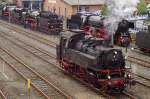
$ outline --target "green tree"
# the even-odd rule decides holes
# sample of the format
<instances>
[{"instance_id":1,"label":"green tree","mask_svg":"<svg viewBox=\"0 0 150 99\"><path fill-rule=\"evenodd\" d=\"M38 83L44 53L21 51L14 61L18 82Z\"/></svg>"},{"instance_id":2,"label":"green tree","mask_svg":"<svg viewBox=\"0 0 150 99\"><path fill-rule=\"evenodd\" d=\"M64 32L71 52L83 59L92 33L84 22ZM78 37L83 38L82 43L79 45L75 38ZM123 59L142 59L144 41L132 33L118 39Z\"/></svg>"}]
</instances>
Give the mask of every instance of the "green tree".
<instances>
[{"instance_id":1,"label":"green tree","mask_svg":"<svg viewBox=\"0 0 150 99\"><path fill-rule=\"evenodd\" d=\"M108 9L106 4L105 3L102 7L102 15L107 15Z\"/></svg>"},{"instance_id":2,"label":"green tree","mask_svg":"<svg viewBox=\"0 0 150 99\"><path fill-rule=\"evenodd\" d=\"M147 7L146 1L144 0L140 0L139 4L137 6L138 11L140 14L144 14L147 10L146 5Z\"/></svg>"}]
</instances>

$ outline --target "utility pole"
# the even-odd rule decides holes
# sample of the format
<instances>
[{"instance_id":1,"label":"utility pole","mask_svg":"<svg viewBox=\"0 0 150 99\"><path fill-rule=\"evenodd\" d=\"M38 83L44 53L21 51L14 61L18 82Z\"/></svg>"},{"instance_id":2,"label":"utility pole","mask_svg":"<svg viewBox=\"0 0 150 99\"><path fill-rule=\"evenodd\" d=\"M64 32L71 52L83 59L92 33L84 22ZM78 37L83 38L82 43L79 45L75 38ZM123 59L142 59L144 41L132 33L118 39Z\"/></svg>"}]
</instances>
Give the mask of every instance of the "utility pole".
<instances>
[{"instance_id":1,"label":"utility pole","mask_svg":"<svg viewBox=\"0 0 150 99\"><path fill-rule=\"evenodd\" d=\"M77 7L78 11L76 12L79 12L79 0L78 1L78 9Z\"/></svg>"},{"instance_id":2,"label":"utility pole","mask_svg":"<svg viewBox=\"0 0 150 99\"><path fill-rule=\"evenodd\" d=\"M114 32L113 27L113 23L111 21L111 24L109 25L111 25L109 29L110 29L111 42L112 47L114 44Z\"/></svg>"}]
</instances>

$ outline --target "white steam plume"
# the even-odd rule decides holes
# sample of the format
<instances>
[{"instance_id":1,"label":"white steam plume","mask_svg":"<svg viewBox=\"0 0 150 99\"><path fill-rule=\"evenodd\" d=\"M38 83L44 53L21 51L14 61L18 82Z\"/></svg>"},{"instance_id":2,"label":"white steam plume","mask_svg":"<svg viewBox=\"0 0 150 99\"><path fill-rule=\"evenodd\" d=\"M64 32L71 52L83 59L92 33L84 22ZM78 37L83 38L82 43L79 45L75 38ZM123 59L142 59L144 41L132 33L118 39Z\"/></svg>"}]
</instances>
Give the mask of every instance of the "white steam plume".
<instances>
[{"instance_id":1,"label":"white steam plume","mask_svg":"<svg viewBox=\"0 0 150 99\"><path fill-rule=\"evenodd\" d=\"M139 0L106 0L106 4L108 8L108 18L106 18L106 20L104 22L109 31L108 31L110 35L115 32L116 28L117 30L118 22L119 22L123 19L127 17L128 16L133 15L134 11L136 11L136 7L139 2Z\"/></svg>"}]
</instances>

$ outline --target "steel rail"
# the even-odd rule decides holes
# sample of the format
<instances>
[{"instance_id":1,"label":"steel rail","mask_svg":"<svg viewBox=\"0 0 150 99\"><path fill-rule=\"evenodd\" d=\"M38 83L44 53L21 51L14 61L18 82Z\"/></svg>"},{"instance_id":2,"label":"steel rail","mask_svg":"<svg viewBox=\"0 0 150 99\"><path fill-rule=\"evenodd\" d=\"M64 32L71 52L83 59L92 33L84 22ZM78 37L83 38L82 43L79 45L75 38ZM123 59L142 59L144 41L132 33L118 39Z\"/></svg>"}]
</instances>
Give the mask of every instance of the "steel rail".
<instances>
[{"instance_id":1,"label":"steel rail","mask_svg":"<svg viewBox=\"0 0 150 99\"><path fill-rule=\"evenodd\" d=\"M39 58L49 64L52 65L57 68L63 71L65 72L63 73L69 74L69 73L65 71L59 66L58 67L58 63L57 65L49 61L50 58L55 58L55 56L48 53L49 52L42 51L42 50L38 48L33 46L32 44L32 46L27 44L20 40L19 40L15 37L14 36L15 40L19 41L19 44L15 43L13 40L9 40L11 39L4 36L4 34L0 34L0 36L8 40L15 45L18 46L23 49L35 56ZM97 92L96 93L101 95L110 99L116 99L114 97L102 92L97 91L93 86L89 86L89 84L72 75L73 76L69 75L70 76L76 79L77 80L78 80L87 87L89 87L93 89L95 91ZM9 37L12 36L7 34L8 37ZM42 56L48 56L46 58ZM35 50L33 50L34 47ZM42 52L44 54L41 54ZM13 54L12 51L11 53ZM38 54L39 52L40 54ZM20 44L22 45L19 45Z\"/></svg>"},{"instance_id":2,"label":"steel rail","mask_svg":"<svg viewBox=\"0 0 150 99\"><path fill-rule=\"evenodd\" d=\"M52 47L56 47L55 45L57 44L55 42L53 42L51 40L49 40L43 37L36 35L28 31L25 31L25 30L18 28L17 26L14 26L10 24L7 24L7 23L3 22L0 21L0 23L3 23L2 25L4 26L5 25L8 28L14 31L21 33L21 34L26 36L30 38L31 38L39 42L44 43L45 45L52 46ZM51 42L50 44L49 42ZM38 38L38 39L37 39ZM53 44L52 44L53 43Z\"/></svg>"},{"instance_id":3,"label":"steel rail","mask_svg":"<svg viewBox=\"0 0 150 99\"><path fill-rule=\"evenodd\" d=\"M17 27L17 31L16 29L16 26L13 26L4 22L0 22L3 23L8 26L11 26L8 28L10 28L17 32L21 33L26 36L35 40L39 41L44 44L51 46L55 48L57 46L53 45L57 43L55 42L50 41L52 40L48 40L38 35L35 35L35 34L28 31L26 31L23 29L21 29ZM131 58L127 60L130 61L134 62L136 61L130 60L130 59L134 59L148 64L149 65L143 65L142 63L138 62L138 64L145 66L145 67L150 68L150 62L148 61L143 60L132 56L129 56L129 58ZM13 28L11 27L15 27L15 29ZM34 38L36 37L39 39ZM32 34L32 38L31 36ZM22 33L22 31L23 31L23 32ZM30 35L30 36L29 37L29 35ZM44 40L46 41L43 41ZM50 42L50 43L49 44L49 42ZM53 44L52 45L52 43L53 43Z\"/></svg>"},{"instance_id":4,"label":"steel rail","mask_svg":"<svg viewBox=\"0 0 150 99\"><path fill-rule=\"evenodd\" d=\"M126 91L122 91L124 92L122 94L130 98L131 99L138 99L137 96L133 95L130 93Z\"/></svg>"},{"instance_id":5,"label":"steel rail","mask_svg":"<svg viewBox=\"0 0 150 99\"><path fill-rule=\"evenodd\" d=\"M122 93L131 98L131 99L137 99L136 97L128 93ZM75 79L80 80L80 82L87 86L87 87L89 87L89 84L86 83L82 81L79 78L75 77ZM54 55L52 55L45 51L45 52L43 51L43 53L49 55L50 57L55 58ZM103 93L103 96L109 97L109 99L115 99L114 97L111 96L107 96L108 95ZM39 49L40 48L34 47L36 50L41 51L41 49ZM51 41L50 40L46 40L53 43L54 44L54 42ZM48 63L51 63L47 60L46 60ZM51 44L50 45L49 44L46 44L47 45L51 46ZM24 35L29 37L28 35ZM42 42L43 43L45 44L45 42ZM37 41L40 41L36 39ZM21 40L18 40L18 41L21 41ZM30 38L32 38L31 36ZM52 47L54 47L53 45ZM20 32L20 31L17 31ZM36 36L36 35L33 35ZM34 53L31 53L34 54ZM21 29L20 29L21 30ZM23 33L22 33L23 34ZM27 34L28 34L28 33ZM34 38L35 39L35 38ZM40 38L41 39L41 38ZM43 39L43 38L42 38ZM22 42L23 42L23 41ZM40 42L41 42L41 41ZM55 43L56 44L56 43ZM27 44L26 44L27 45ZM31 45L30 46L31 46ZM32 47L33 47L33 46ZM40 57L41 58L41 57ZM45 60L45 59L44 59ZM91 87L91 86L90 86ZM94 89L95 89L95 88ZM99 92L99 91L98 91ZM102 93L101 93L102 94ZM111 97L111 98L110 97Z\"/></svg>"},{"instance_id":6,"label":"steel rail","mask_svg":"<svg viewBox=\"0 0 150 99\"><path fill-rule=\"evenodd\" d=\"M142 59L131 56L127 56L130 58L126 60L129 60L127 61L133 62L137 64L144 66L142 67L150 68L150 62Z\"/></svg>"},{"instance_id":7,"label":"steel rail","mask_svg":"<svg viewBox=\"0 0 150 99\"><path fill-rule=\"evenodd\" d=\"M22 34L28 37L38 41L46 45L56 48L56 43L51 41L52 40L48 40L40 36L34 34L28 31L22 30L24 29L17 28L17 29L16 31L16 27L11 25L4 22L3 22L5 25L10 26L9 28L13 29L13 30ZM127 56L130 58L126 60L129 60L127 61L133 62L140 65L141 66L145 67L150 68L150 62L148 61L143 60L132 56ZM15 27L15 29L13 28L12 27ZM136 62L139 61L141 62ZM136 60L138 61L135 61Z\"/></svg>"},{"instance_id":8,"label":"steel rail","mask_svg":"<svg viewBox=\"0 0 150 99\"><path fill-rule=\"evenodd\" d=\"M18 42L19 41L20 44L20 42L23 44L19 45L17 44L12 40L8 39L9 38L3 37L5 38L11 41L11 43L12 43L24 49L37 57L38 57L44 61L50 64L55 66L56 67L57 67L62 70L65 71L63 69L57 66L56 65L56 64L50 62L49 59L51 58L46 58L48 57L44 58L42 56L46 56L46 55L52 58L55 58L54 55L49 54L49 53L44 51L39 48L36 47L32 45L27 44L22 41L17 39L15 36L14 38L16 41L16 38ZM92 86L89 86L89 84L72 75L71 76L77 80L78 80L87 87L90 87L91 88L99 94L110 99L116 99L116 98L105 93L101 92L97 90ZM38 53L44 53L44 55L43 54L41 55L42 54L39 55ZM32 48L32 51L28 49ZM38 51L33 50L33 48L37 50ZM20 45L24 45L23 47ZM2 36L1 33L0 35ZM10 34L9 36L11 36ZM69 74L68 72L67 74Z\"/></svg>"},{"instance_id":9,"label":"steel rail","mask_svg":"<svg viewBox=\"0 0 150 99\"><path fill-rule=\"evenodd\" d=\"M16 45L19 46L24 49L33 54L33 55L37 54L36 57L38 57L42 58L43 59L43 57L41 57L41 55L44 56L46 56L46 59L45 57L44 60L49 61L50 58L56 58L55 55L51 55L53 54L46 51L36 47L35 46L24 43L23 41L18 39L19 38L14 37L13 38L19 42L23 42L22 43L21 45ZM136 76L150 81L150 80L137 74L133 73L132 74L136 75ZM146 85L138 81L138 83L139 83L145 86L150 87ZM44 53L39 56L38 53L42 53ZM8 37L10 37L12 36L7 34ZM7 38L3 36L5 39L9 39ZM28 49L32 49L33 51L32 51ZM24 45L24 47L20 46L23 45ZM0 34L1 36L3 35L1 34ZM14 42L12 41L11 41L12 43ZM15 45L17 44L15 43L14 43ZM35 49L34 51L33 48ZM36 52L36 53L35 54L35 52Z\"/></svg>"},{"instance_id":10,"label":"steel rail","mask_svg":"<svg viewBox=\"0 0 150 99\"><path fill-rule=\"evenodd\" d=\"M71 99L73 98L69 95L65 93L60 89L54 85L54 84L47 80L42 76L34 70L29 67L29 66L25 64L16 56L12 55L12 53L11 53L6 50L2 48L0 48L3 53L6 53L8 58L12 60L8 62L8 61L1 56L0 57L5 63L11 67L25 79L25 80L30 79L32 80L31 85L39 92L47 99L53 99L55 97L60 97L64 99ZM51 94L52 93L54 94Z\"/></svg>"},{"instance_id":11,"label":"steel rail","mask_svg":"<svg viewBox=\"0 0 150 99\"><path fill-rule=\"evenodd\" d=\"M7 98L3 92L4 91L0 90L0 95L2 99L7 99Z\"/></svg>"}]
</instances>

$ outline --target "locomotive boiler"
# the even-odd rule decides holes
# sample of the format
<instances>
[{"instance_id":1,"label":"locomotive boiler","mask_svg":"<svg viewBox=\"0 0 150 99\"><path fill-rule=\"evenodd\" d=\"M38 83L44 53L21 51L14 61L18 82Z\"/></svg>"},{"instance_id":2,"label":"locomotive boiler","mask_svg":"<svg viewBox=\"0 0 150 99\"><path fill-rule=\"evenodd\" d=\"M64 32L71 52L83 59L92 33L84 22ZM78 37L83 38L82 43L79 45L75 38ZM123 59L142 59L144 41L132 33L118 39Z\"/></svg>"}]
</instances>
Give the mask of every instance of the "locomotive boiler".
<instances>
[{"instance_id":1,"label":"locomotive boiler","mask_svg":"<svg viewBox=\"0 0 150 99\"><path fill-rule=\"evenodd\" d=\"M125 67L125 60L122 52L120 49L116 49L111 46L109 42L109 41L102 39L97 39L86 34L82 32L78 31L79 32L65 32L61 33L59 46L58 44L57 47L57 59L63 69L71 74L75 75L81 79L88 82L90 84L91 84L97 88L103 88L107 90L109 92L122 92L126 86L124 85L129 84L133 81L130 75L130 74Z\"/></svg>"}]
</instances>

